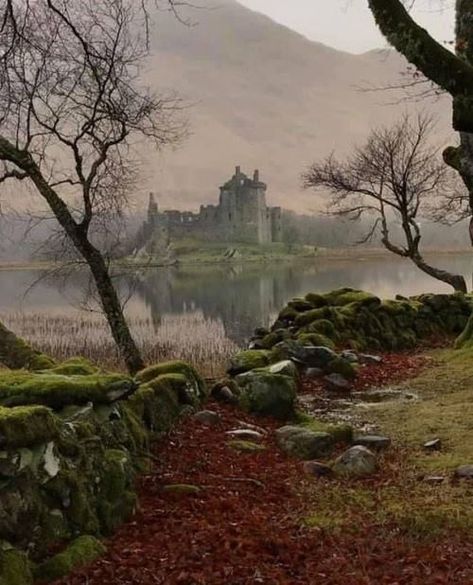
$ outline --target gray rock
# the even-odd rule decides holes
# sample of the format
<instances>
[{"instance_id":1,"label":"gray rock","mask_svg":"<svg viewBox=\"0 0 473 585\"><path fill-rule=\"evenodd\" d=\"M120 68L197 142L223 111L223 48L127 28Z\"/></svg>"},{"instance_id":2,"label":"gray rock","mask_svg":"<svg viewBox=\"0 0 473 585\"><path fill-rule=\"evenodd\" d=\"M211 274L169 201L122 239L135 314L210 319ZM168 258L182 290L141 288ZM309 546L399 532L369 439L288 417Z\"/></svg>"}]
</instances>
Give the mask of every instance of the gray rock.
<instances>
[{"instance_id":1,"label":"gray rock","mask_svg":"<svg viewBox=\"0 0 473 585\"><path fill-rule=\"evenodd\" d=\"M266 435L267 433L266 429L257 425L253 424L240 420L238 420L237 423L241 428L250 429L259 433L263 435Z\"/></svg>"},{"instance_id":2,"label":"gray rock","mask_svg":"<svg viewBox=\"0 0 473 585\"><path fill-rule=\"evenodd\" d=\"M204 410L193 414L193 418L199 422L207 426L213 426L219 423L221 419L218 413L208 410Z\"/></svg>"},{"instance_id":3,"label":"gray rock","mask_svg":"<svg viewBox=\"0 0 473 585\"><path fill-rule=\"evenodd\" d=\"M315 378L322 377L324 374L324 370L320 368L307 368L305 371L305 375L310 378Z\"/></svg>"},{"instance_id":4,"label":"gray rock","mask_svg":"<svg viewBox=\"0 0 473 585\"><path fill-rule=\"evenodd\" d=\"M305 461L303 468L305 473L312 476L319 477L328 476L334 473L331 467L323 463L316 461Z\"/></svg>"},{"instance_id":5,"label":"gray rock","mask_svg":"<svg viewBox=\"0 0 473 585\"><path fill-rule=\"evenodd\" d=\"M371 449L378 450L382 450L388 448L391 444L391 438L387 437L375 435L358 435L354 437L353 444L356 445L360 445Z\"/></svg>"},{"instance_id":6,"label":"gray rock","mask_svg":"<svg viewBox=\"0 0 473 585\"><path fill-rule=\"evenodd\" d=\"M236 439L246 441L261 442L264 436L259 432L251 429L236 429L238 430L227 431L225 434L232 439Z\"/></svg>"},{"instance_id":7,"label":"gray rock","mask_svg":"<svg viewBox=\"0 0 473 585\"><path fill-rule=\"evenodd\" d=\"M286 426L276 430L276 438L278 446L286 453L291 456L307 461L322 457L329 455L334 445L334 439L331 434L323 432L317 432L297 426Z\"/></svg>"},{"instance_id":8,"label":"gray rock","mask_svg":"<svg viewBox=\"0 0 473 585\"><path fill-rule=\"evenodd\" d=\"M323 381L328 390L336 392L350 392L352 388L352 383L340 374L335 373L324 376Z\"/></svg>"},{"instance_id":9,"label":"gray rock","mask_svg":"<svg viewBox=\"0 0 473 585\"><path fill-rule=\"evenodd\" d=\"M340 456L337 458L332 467L334 472L338 475L352 477L359 477L371 475L377 471L377 465L376 456L367 448L363 446L353 446Z\"/></svg>"},{"instance_id":10,"label":"gray rock","mask_svg":"<svg viewBox=\"0 0 473 585\"><path fill-rule=\"evenodd\" d=\"M305 346L298 342L293 340L285 340L275 345L276 350L277 349L280 356L293 361L299 364L309 367L324 368L338 356L333 350L323 346Z\"/></svg>"},{"instance_id":11,"label":"gray rock","mask_svg":"<svg viewBox=\"0 0 473 585\"><path fill-rule=\"evenodd\" d=\"M278 374L273 374L266 368L264 369L254 370L237 376L236 381L241 391L240 400L241 407L251 413L263 416L272 416L281 420L285 420L294 415L297 388L295 377Z\"/></svg>"},{"instance_id":12,"label":"gray rock","mask_svg":"<svg viewBox=\"0 0 473 585\"><path fill-rule=\"evenodd\" d=\"M271 374L279 374L293 377L297 376L297 369L294 363L290 360L285 360L274 364L266 368Z\"/></svg>"},{"instance_id":13,"label":"gray rock","mask_svg":"<svg viewBox=\"0 0 473 585\"><path fill-rule=\"evenodd\" d=\"M437 451L441 450L442 444L441 440L438 438L426 442L423 446L423 448L428 451Z\"/></svg>"},{"instance_id":14,"label":"gray rock","mask_svg":"<svg viewBox=\"0 0 473 585\"><path fill-rule=\"evenodd\" d=\"M471 464L467 464L461 466L456 469L454 473L455 477L462 479L473 479L473 465Z\"/></svg>"},{"instance_id":15,"label":"gray rock","mask_svg":"<svg viewBox=\"0 0 473 585\"><path fill-rule=\"evenodd\" d=\"M359 361L358 355L352 350L345 350L341 352L340 356L344 359L351 363L358 363Z\"/></svg>"},{"instance_id":16,"label":"gray rock","mask_svg":"<svg viewBox=\"0 0 473 585\"><path fill-rule=\"evenodd\" d=\"M224 386L215 391L214 395L216 399L225 403L232 404L238 404L238 397L234 395L230 388L228 386Z\"/></svg>"}]
</instances>

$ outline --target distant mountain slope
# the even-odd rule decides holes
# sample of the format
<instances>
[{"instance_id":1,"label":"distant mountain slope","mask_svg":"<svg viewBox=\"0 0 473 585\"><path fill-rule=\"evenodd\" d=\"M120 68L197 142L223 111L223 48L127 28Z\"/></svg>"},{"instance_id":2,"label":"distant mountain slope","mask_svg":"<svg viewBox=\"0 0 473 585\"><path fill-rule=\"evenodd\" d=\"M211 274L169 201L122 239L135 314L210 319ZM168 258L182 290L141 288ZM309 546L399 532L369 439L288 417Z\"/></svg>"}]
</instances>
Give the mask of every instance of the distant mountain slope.
<instances>
[{"instance_id":1,"label":"distant mountain slope","mask_svg":"<svg viewBox=\"0 0 473 585\"><path fill-rule=\"evenodd\" d=\"M244 171L259 167L263 177L269 184L269 203L305 211L319 207L314 195L301 192L299 175L308 163L335 150L345 152L356 142L363 139L372 126L390 120L406 108L405 104L385 105L394 97L383 92L360 92L360 86L385 86L396 81L405 66L400 58L385 51L357 56L335 50L311 41L264 16L239 5L235 0L198 0L206 9L183 12L183 17L192 20L192 26L186 27L168 13L158 13L153 31L153 53L147 78L156 88L175 88L192 106L187 110L193 134L177 152L149 156L149 188L157 192L163 207L196 208L202 202L216 201L218 186L229 177L235 164L241 164ZM448 106L444 103L435 105L442 111L444 129L448 127Z\"/></svg>"}]
</instances>

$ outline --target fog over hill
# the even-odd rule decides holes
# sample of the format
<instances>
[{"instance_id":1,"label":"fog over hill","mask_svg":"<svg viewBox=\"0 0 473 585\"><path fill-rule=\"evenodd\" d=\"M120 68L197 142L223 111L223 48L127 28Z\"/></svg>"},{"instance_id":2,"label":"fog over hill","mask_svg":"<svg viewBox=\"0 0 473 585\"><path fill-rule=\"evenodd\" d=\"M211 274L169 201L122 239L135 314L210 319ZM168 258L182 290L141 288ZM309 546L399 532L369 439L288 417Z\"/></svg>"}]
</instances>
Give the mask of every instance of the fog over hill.
<instances>
[{"instance_id":1,"label":"fog over hill","mask_svg":"<svg viewBox=\"0 0 473 585\"><path fill-rule=\"evenodd\" d=\"M187 111L193 133L178 151L161 155L150 154L146 166L148 180L138 200L144 200L144 193L149 189L157 192L162 208L197 208L201 202L217 201L219 187L231 174L236 163L249 172L258 166L269 185L268 197L271 204L307 212L321 207L317 197L300 189L300 174L310 162L333 151L346 153L353 144L362 140L373 126L392 120L409 106L385 92L362 92L360 86L384 87L398 81L406 65L397 55L384 51L372 51L363 55L345 53L311 41L265 16L243 7L234 0L199 0L200 10L182 9L181 15L192 23L186 27L168 13L157 13L152 32L153 52L146 78L153 87L176 90L190 105ZM445 136L449 125L450 112L446 99L433 105L440 113L439 133Z\"/></svg>"}]
</instances>

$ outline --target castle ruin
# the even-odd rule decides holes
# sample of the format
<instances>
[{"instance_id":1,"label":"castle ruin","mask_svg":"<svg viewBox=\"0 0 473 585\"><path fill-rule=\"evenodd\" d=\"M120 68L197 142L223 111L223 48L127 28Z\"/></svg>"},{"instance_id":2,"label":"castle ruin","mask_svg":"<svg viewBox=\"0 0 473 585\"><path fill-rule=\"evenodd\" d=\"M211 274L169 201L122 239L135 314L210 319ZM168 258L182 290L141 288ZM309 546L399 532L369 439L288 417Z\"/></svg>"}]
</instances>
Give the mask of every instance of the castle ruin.
<instances>
[{"instance_id":1,"label":"castle ruin","mask_svg":"<svg viewBox=\"0 0 473 585\"><path fill-rule=\"evenodd\" d=\"M197 238L214 241L265 244L281 241L282 218L281 207L267 207L266 198L267 185L260 180L259 170L255 170L252 179L245 175L238 166L233 177L221 187L218 205L201 205L199 213L172 210L159 212L154 194L150 194L150 198L148 214L148 231L158 230L164 238L168 236L172 239L191 238Z\"/></svg>"}]
</instances>

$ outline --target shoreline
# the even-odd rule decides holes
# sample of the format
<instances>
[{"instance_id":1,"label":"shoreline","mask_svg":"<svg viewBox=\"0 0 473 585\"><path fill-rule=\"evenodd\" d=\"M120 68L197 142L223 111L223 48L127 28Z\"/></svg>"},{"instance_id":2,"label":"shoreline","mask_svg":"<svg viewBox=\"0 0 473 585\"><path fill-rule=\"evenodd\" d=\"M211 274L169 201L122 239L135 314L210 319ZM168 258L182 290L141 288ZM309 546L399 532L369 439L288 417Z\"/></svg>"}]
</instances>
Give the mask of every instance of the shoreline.
<instances>
[{"instance_id":1,"label":"shoreline","mask_svg":"<svg viewBox=\"0 0 473 585\"><path fill-rule=\"evenodd\" d=\"M209 266L238 265L249 265L264 264L268 265L277 262L302 262L322 260L338 261L349 260L361 261L382 258L392 258L401 261L407 259L398 257L386 250L379 248L367 248L363 249L355 248L319 249L317 253L309 256L294 255L254 258L241 258L231 261L227 259L202 261L182 260L172 265L165 265L149 261L145 262L119 261L114 265L127 269L176 268L203 265ZM45 270L62 267L60 263L41 261L0 261L0 271L29 270ZM427 249L422 253L427 257L434 255L439 256L461 256L473 253L473 249L468 248L460 249Z\"/></svg>"}]
</instances>

